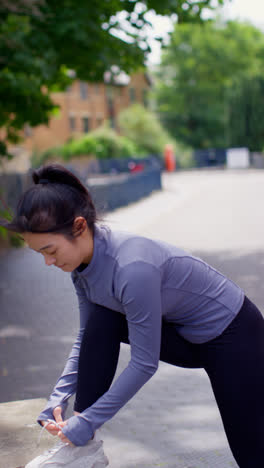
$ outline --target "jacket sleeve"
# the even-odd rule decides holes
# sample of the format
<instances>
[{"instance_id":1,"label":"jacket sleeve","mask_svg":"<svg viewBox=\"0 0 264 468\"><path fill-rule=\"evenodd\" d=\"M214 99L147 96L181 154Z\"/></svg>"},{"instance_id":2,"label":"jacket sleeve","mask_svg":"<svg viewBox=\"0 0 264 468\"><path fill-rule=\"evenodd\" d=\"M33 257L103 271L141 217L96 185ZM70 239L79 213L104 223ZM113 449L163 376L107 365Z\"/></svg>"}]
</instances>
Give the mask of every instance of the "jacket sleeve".
<instances>
[{"instance_id":1,"label":"jacket sleeve","mask_svg":"<svg viewBox=\"0 0 264 468\"><path fill-rule=\"evenodd\" d=\"M93 404L79 415L71 417L62 432L77 446L85 445L93 435L96 429L116 414L119 409L123 407L150 378L154 374L158 367L160 352L161 330L161 280L159 270L152 266L143 262L134 262L120 271L115 281L115 294L122 304L127 318L129 333L129 339L131 347L131 358L128 365L106 393Z\"/></svg>"},{"instance_id":2,"label":"jacket sleeve","mask_svg":"<svg viewBox=\"0 0 264 468\"><path fill-rule=\"evenodd\" d=\"M83 335L88 318L94 309L96 305L90 302L85 294L85 290L80 284L80 280L76 279L72 276L73 281L77 295L79 307L80 319L80 328L70 353L67 359L65 367L54 388L43 411L41 413L38 418L38 422L49 419L53 419L53 411L56 406L61 406L63 415L64 416L68 403L67 401L76 391L77 382L78 364L81 343Z\"/></svg>"}]
</instances>

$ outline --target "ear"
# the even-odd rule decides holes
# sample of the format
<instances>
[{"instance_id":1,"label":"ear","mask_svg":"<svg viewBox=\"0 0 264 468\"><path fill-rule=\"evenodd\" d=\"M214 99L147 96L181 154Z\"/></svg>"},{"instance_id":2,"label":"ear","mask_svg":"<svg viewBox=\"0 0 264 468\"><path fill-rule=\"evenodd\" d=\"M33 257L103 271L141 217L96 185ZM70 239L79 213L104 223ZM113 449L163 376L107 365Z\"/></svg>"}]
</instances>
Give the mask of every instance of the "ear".
<instances>
[{"instance_id":1,"label":"ear","mask_svg":"<svg viewBox=\"0 0 264 468\"><path fill-rule=\"evenodd\" d=\"M76 238L77 237L83 234L87 229L87 224L86 219L81 216L79 216L75 218L73 226L73 234Z\"/></svg>"}]
</instances>

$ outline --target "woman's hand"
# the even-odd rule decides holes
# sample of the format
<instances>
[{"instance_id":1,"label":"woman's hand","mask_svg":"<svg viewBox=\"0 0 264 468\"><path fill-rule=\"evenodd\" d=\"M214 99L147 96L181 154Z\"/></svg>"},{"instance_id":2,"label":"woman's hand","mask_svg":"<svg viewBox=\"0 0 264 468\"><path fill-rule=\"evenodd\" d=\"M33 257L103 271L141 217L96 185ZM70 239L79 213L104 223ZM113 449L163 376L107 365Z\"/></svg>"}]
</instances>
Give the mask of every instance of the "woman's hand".
<instances>
[{"instance_id":1,"label":"woman's hand","mask_svg":"<svg viewBox=\"0 0 264 468\"><path fill-rule=\"evenodd\" d=\"M62 442L67 443L71 446L73 447L74 445L63 433L61 430L58 433L58 437L60 438ZM60 425L62 428L67 425L67 421L63 421L65 422L60 423Z\"/></svg>"},{"instance_id":2,"label":"woman's hand","mask_svg":"<svg viewBox=\"0 0 264 468\"><path fill-rule=\"evenodd\" d=\"M61 407L56 407L53 412L53 413L55 420L60 427L61 428L65 427L67 425L67 421L68 420L64 421L62 419L61 413L62 411ZM72 446L74 446L70 440L64 435L61 429L57 428L58 432L57 433L58 437L60 438L62 442L67 443Z\"/></svg>"},{"instance_id":3,"label":"woman's hand","mask_svg":"<svg viewBox=\"0 0 264 468\"><path fill-rule=\"evenodd\" d=\"M45 428L51 435L56 436L60 430L61 426L60 426L62 422L63 424L62 413L62 408L59 406L53 410L53 413L54 419L57 424L54 423L50 420L49 424L46 424ZM46 421L42 421L42 425L44 425Z\"/></svg>"},{"instance_id":4,"label":"woman's hand","mask_svg":"<svg viewBox=\"0 0 264 468\"><path fill-rule=\"evenodd\" d=\"M61 429L66 426L68 420L64 421L63 422L62 415L62 408L59 406L53 410L53 414L56 424L51 421L50 423L45 426L46 430L52 435L57 436L63 441L61 442L67 443L73 446L72 442L64 435ZM46 421L42 421L42 425L44 422Z\"/></svg>"}]
</instances>

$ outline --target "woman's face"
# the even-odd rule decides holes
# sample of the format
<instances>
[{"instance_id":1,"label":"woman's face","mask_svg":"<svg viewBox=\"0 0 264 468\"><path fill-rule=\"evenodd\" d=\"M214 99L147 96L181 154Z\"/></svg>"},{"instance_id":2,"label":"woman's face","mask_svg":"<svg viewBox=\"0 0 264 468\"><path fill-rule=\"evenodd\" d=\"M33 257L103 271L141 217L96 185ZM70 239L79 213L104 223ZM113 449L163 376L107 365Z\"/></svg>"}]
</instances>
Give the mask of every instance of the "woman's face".
<instances>
[{"instance_id":1,"label":"woman's face","mask_svg":"<svg viewBox=\"0 0 264 468\"><path fill-rule=\"evenodd\" d=\"M46 265L50 266L53 265L61 269L66 272L71 272L75 269L82 263L90 263L93 252L93 237L89 230L85 230L87 231L76 237L71 241L61 234L45 233L31 233L29 232L23 233L23 238L30 248L43 255Z\"/></svg>"}]
</instances>

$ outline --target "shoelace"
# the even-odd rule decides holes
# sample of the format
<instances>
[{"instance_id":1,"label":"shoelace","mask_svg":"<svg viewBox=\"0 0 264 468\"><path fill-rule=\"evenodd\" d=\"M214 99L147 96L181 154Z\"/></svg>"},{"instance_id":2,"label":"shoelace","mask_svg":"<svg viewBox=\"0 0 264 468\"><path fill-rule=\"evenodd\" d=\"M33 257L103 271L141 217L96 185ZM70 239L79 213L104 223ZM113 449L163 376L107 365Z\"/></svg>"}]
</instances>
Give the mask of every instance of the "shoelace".
<instances>
[{"instance_id":1,"label":"shoelace","mask_svg":"<svg viewBox=\"0 0 264 468\"><path fill-rule=\"evenodd\" d=\"M48 424L49 424L49 421L46 421L43 425L43 426L40 432L37 442L37 448L40 444L41 438L42 438L43 432Z\"/></svg>"},{"instance_id":2,"label":"shoelace","mask_svg":"<svg viewBox=\"0 0 264 468\"><path fill-rule=\"evenodd\" d=\"M36 446L39 447L40 443L43 433L44 429L45 431L46 426L52 422L53 424L57 424L53 421L51 421L49 420L44 423L39 435ZM59 447L58 446L64 445L62 446L70 445L67 443L61 442L57 442L59 443L51 449L48 450L48 452L55 451L56 448L56 451Z\"/></svg>"}]
</instances>

